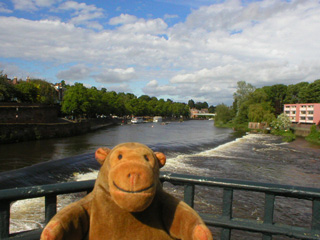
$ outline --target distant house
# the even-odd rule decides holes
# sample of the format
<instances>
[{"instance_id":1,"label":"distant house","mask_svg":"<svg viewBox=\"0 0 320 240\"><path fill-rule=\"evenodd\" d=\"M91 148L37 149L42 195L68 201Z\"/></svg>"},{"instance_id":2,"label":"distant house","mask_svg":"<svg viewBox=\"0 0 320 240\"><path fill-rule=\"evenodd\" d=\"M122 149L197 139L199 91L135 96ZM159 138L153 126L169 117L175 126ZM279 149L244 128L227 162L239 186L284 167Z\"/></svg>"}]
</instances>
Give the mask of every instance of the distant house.
<instances>
[{"instance_id":1,"label":"distant house","mask_svg":"<svg viewBox=\"0 0 320 240\"><path fill-rule=\"evenodd\" d=\"M320 125L320 103L303 103L301 104L285 104L284 107L284 112L290 119L292 123L303 123Z\"/></svg>"},{"instance_id":2,"label":"distant house","mask_svg":"<svg viewBox=\"0 0 320 240\"><path fill-rule=\"evenodd\" d=\"M65 89L64 88L62 85L62 83L56 83L54 86L54 87L58 94L58 101L59 103L62 102L64 94Z\"/></svg>"},{"instance_id":3,"label":"distant house","mask_svg":"<svg viewBox=\"0 0 320 240\"><path fill-rule=\"evenodd\" d=\"M195 108L191 108L190 111L190 117L193 118L197 118L199 114L200 116L201 114L202 113L209 113L208 109L206 108L199 110Z\"/></svg>"}]
</instances>

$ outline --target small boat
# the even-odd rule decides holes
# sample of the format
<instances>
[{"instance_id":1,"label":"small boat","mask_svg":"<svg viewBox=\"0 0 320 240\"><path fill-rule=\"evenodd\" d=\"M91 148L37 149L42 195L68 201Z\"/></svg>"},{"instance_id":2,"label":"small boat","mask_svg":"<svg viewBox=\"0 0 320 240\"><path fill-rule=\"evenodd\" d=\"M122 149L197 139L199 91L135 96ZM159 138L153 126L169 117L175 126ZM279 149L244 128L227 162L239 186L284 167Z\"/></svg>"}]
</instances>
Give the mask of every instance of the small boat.
<instances>
[{"instance_id":1,"label":"small boat","mask_svg":"<svg viewBox=\"0 0 320 240\"><path fill-rule=\"evenodd\" d=\"M162 117L160 116L156 116L153 118L153 122L162 122Z\"/></svg>"},{"instance_id":2,"label":"small boat","mask_svg":"<svg viewBox=\"0 0 320 240\"><path fill-rule=\"evenodd\" d=\"M135 124L142 123L143 123L143 117L134 117L131 119L131 123Z\"/></svg>"}]
</instances>

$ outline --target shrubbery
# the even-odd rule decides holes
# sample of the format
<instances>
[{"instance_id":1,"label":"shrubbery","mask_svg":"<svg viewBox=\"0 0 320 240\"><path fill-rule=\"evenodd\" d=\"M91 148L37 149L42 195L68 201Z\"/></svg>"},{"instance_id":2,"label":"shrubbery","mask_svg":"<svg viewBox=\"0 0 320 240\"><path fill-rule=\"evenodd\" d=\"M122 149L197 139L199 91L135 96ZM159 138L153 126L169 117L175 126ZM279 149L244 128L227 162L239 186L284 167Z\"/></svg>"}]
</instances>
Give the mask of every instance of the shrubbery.
<instances>
[{"instance_id":1,"label":"shrubbery","mask_svg":"<svg viewBox=\"0 0 320 240\"><path fill-rule=\"evenodd\" d=\"M314 125L311 127L311 131L310 133L306 138L307 141L318 144L320 145L320 131L318 131L316 125Z\"/></svg>"},{"instance_id":2,"label":"shrubbery","mask_svg":"<svg viewBox=\"0 0 320 240\"><path fill-rule=\"evenodd\" d=\"M283 137L282 140L286 142L290 142L294 140L295 140L296 136L295 135L291 130L286 130L274 129L270 132L273 134L278 136L282 136Z\"/></svg>"}]
</instances>

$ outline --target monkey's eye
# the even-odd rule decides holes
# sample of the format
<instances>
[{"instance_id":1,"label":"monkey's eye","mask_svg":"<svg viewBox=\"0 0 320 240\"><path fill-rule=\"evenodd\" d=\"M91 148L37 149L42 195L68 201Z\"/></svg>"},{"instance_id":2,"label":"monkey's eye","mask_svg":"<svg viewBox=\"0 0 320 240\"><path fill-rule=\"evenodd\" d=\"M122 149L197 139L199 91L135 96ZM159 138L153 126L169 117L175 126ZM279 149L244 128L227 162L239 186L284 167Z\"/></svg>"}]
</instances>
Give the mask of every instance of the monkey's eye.
<instances>
[{"instance_id":1,"label":"monkey's eye","mask_svg":"<svg viewBox=\"0 0 320 240\"><path fill-rule=\"evenodd\" d=\"M119 154L118 157L119 160L121 160L123 156L121 155L123 154Z\"/></svg>"},{"instance_id":2,"label":"monkey's eye","mask_svg":"<svg viewBox=\"0 0 320 240\"><path fill-rule=\"evenodd\" d=\"M147 155L144 155L145 160L149 162L149 159Z\"/></svg>"}]
</instances>

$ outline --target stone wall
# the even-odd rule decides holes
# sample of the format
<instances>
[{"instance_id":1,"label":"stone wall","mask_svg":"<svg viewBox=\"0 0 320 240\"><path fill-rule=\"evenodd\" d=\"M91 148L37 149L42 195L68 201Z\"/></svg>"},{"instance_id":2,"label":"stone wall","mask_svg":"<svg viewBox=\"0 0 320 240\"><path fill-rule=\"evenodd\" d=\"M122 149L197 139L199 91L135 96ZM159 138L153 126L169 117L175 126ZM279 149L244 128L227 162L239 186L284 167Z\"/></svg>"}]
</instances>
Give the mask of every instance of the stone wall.
<instances>
[{"instance_id":1,"label":"stone wall","mask_svg":"<svg viewBox=\"0 0 320 240\"><path fill-rule=\"evenodd\" d=\"M59 110L56 106L51 106L35 104L27 104L7 103L0 103L0 123L52 123L58 121L58 114Z\"/></svg>"},{"instance_id":2,"label":"stone wall","mask_svg":"<svg viewBox=\"0 0 320 240\"><path fill-rule=\"evenodd\" d=\"M294 130L295 135L305 137L309 135L311 131L311 126L314 124L303 124L299 123L297 124L292 124L291 126ZM320 126L317 126L317 130L319 131L320 130Z\"/></svg>"},{"instance_id":3,"label":"stone wall","mask_svg":"<svg viewBox=\"0 0 320 240\"><path fill-rule=\"evenodd\" d=\"M69 122L61 123L48 123L18 124L0 124L0 143L12 143L26 141L43 139L63 137L69 137L77 135L86 133L90 131L105 127L116 123L110 120L98 120L97 120L74 123Z\"/></svg>"},{"instance_id":4,"label":"stone wall","mask_svg":"<svg viewBox=\"0 0 320 240\"><path fill-rule=\"evenodd\" d=\"M0 124L0 143L9 143L25 141L43 139L48 138L65 137L77 135L86 132L90 130L90 123L60 123L58 124Z\"/></svg>"}]
</instances>

